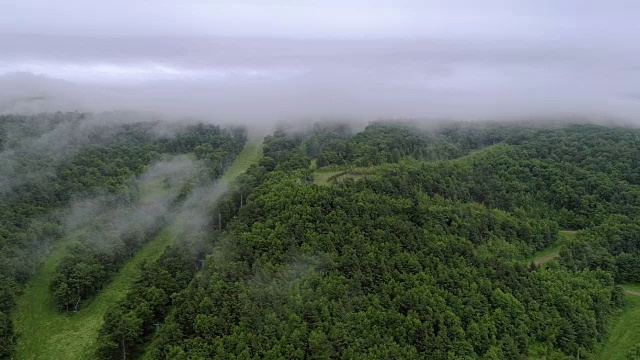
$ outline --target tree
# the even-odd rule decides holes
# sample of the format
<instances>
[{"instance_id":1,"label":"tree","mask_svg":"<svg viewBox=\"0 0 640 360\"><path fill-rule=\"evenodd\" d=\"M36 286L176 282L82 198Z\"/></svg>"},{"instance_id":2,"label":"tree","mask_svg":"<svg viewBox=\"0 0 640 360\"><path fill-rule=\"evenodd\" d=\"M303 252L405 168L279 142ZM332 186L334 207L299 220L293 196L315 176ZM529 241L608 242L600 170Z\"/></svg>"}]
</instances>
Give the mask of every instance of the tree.
<instances>
[{"instance_id":1,"label":"tree","mask_svg":"<svg viewBox=\"0 0 640 360\"><path fill-rule=\"evenodd\" d=\"M15 346L15 337L14 333L13 324L11 318L1 311L0 312L0 358L9 358Z\"/></svg>"},{"instance_id":2,"label":"tree","mask_svg":"<svg viewBox=\"0 0 640 360\"><path fill-rule=\"evenodd\" d=\"M133 311L123 312L118 309L105 314L105 324L101 330L101 334L108 334L106 341L100 343L99 353L105 358L112 359L121 359L125 360L128 358L132 359L136 357L143 332L143 321Z\"/></svg>"}]
</instances>

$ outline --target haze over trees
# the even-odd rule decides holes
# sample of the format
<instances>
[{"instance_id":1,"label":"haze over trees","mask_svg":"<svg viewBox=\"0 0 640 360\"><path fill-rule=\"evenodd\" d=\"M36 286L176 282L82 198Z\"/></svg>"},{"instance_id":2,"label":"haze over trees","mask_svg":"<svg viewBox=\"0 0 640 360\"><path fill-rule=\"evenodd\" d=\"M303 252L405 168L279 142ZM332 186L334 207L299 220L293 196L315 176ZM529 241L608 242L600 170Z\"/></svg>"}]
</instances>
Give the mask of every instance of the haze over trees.
<instances>
[{"instance_id":1,"label":"haze over trees","mask_svg":"<svg viewBox=\"0 0 640 360\"><path fill-rule=\"evenodd\" d=\"M65 207L77 200L107 196L107 207L131 208L140 197L138 184L133 180L164 155L192 153L206 165L205 178L211 179L220 175L243 146L246 135L240 130L226 130L214 125L179 126L173 129L154 122L129 122L92 124L87 114L73 113L57 113L32 116L0 116L0 158L5 166L2 171L2 191L0 205L0 316L2 336L0 355L9 356L16 340L11 321L11 313L21 287L31 276L42 259L67 230ZM111 232L121 230L122 238L110 236L106 223L98 224L96 218L93 227L101 228L91 233L98 238L85 239L94 245L76 244L63 260L51 288L61 310L68 310L98 291L135 249L143 243L153 229L149 227L129 232L112 227Z\"/></svg>"},{"instance_id":2,"label":"haze over trees","mask_svg":"<svg viewBox=\"0 0 640 360\"><path fill-rule=\"evenodd\" d=\"M425 129L409 123L374 122L359 132L342 123L320 123L305 132L278 130L264 138L263 156L216 198L215 207L201 210L204 223L185 222L180 240L167 247L159 257L141 263L130 288L106 312L96 339L95 359L315 358L502 359L567 359L597 354L627 297L620 285L640 282L640 248L636 242L640 233L640 130L592 125L544 125L529 123L446 123ZM47 291L54 296L59 312L82 312L139 249L178 215L173 211L208 187L200 187L219 177L245 145L245 132L208 125L181 126L167 133L149 121L94 130L100 141L71 141L62 156L51 157L36 147L20 146L63 126L79 127L86 114L58 114L28 118L2 117L2 160L10 163L18 176L3 184L2 203L0 309L2 357L10 357L16 340L12 326L12 310L22 287L37 269L40 261L63 239L72 239L67 255L61 258ZM557 259L538 266L529 260L535 253L558 245L561 231L577 231L576 236L565 240ZM625 348L623 356L634 356L637 349ZM136 226L121 219L133 216Z\"/></svg>"},{"instance_id":3,"label":"haze over trees","mask_svg":"<svg viewBox=\"0 0 640 360\"><path fill-rule=\"evenodd\" d=\"M621 360L640 359L640 140L640 25L640 1L366 0L291 1L287 0L73 1L5 0L0 23L0 360L172 359L444 359Z\"/></svg>"}]
</instances>

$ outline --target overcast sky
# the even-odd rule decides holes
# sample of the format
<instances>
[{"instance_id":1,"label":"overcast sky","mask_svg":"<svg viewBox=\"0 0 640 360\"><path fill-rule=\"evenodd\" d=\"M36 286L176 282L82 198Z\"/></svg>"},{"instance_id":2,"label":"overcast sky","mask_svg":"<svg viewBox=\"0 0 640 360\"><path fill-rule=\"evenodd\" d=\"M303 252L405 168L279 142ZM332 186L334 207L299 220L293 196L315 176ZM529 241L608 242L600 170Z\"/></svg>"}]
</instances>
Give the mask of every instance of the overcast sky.
<instances>
[{"instance_id":1,"label":"overcast sky","mask_svg":"<svg viewBox=\"0 0 640 360\"><path fill-rule=\"evenodd\" d=\"M0 0L0 112L64 108L84 110L135 109L194 113L221 118L295 117L310 116L418 117L490 117L494 116L575 115L637 118L640 113L640 1L555 0L347 1L161 1Z\"/></svg>"}]
</instances>

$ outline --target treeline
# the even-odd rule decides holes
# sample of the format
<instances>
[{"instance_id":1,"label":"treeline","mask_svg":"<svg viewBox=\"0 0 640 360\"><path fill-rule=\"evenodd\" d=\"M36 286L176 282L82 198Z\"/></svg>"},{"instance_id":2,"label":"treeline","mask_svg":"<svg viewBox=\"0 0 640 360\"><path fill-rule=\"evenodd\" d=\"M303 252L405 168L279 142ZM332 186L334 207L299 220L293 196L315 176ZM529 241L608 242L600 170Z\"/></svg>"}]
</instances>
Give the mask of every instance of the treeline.
<instances>
[{"instance_id":1,"label":"treeline","mask_svg":"<svg viewBox=\"0 0 640 360\"><path fill-rule=\"evenodd\" d=\"M243 128L223 129L216 125L206 125L201 123L190 127L189 130L178 133L175 137L161 140L160 145L160 149L166 153L173 154L194 153L198 159L206 161L209 175L214 178L220 177L242 149L246 141L246 133Z\"/></svg>"},{"instance_id":2,"label":"treeline","mask_svg":"<svg viewBox=\"0 0 640 360\"><path fill-rule=\"evenodd\" d=\"M128 292L126 297L119 303L112 306L105 316L104 323L99 331L97 357L103 359L135 358L143 351L143 346L162 325L165 317L171 305L173 295L187 286L204 260L204 250L188 243L179 243L165 250L159 259L151 263L143 263L140 267L140 274L134 285Z\"/></svg>"},{"instance_id":3,"label":"treeline","mask_svg":"<svg viewBox=\"0 0 640 360\"><path fill-rule=\"evenodd\" d=\"M598 266L552 264L541 268L525 263L526 256L557 241L559 226L590 226L601 222L588 206L564 208L548 193L556 182L585 184L584 192L599 194L585 182L602 178L635 192L633 169L617 174L608 170L610 163L581 173L582 152L563 153L562 147L548 152L564 160L533 153L537 142L544 143L558 130L557 138L572 136L584 147L609 154L632 152L639 142L600 142L594 132L626 134L627 130L582 126L555 129L512 127L486 130L473 140L457 133L468 130L441 130L428 136L450 144L433 146L427 140L402 141L410 126L375 125L365 129L374 133L350 136L346 130L338 128L338 142L360 141L364 149L379 148L375 159L362 149L361 156L342 157L342 163L357 166L396 161L394 149L401 155L398 164L380 167L379 174L344 181L332 186L312 186L309 153L334 146L336 136L326 136L319 142L317 134L292 134L278 132L266 139L260 173L253 183L257 185L227 229L232 238L224 247L224 256L209 257L205 271L175 297L168 318L148 349L147 357L156 359L223 358L453 358L522 359L530 357L567 358L588 354L606 334L606 321L625 300L621 288L614 286L617 275ZM623 197L598 210L602 216L634 216L633 203ZM486 150L456 160L442 161L445 157L456 158L487 146ZM429 163L401 160L407 156L438 161ZM620 242L632 239L626 231ZM314 159L321 164L320 151Z\"/></svg>"},{"instance_id":4,"label":"treeline","mask_svg":"<svg viewBox=\"0 0 640 360\"><path fill-rule=\"evenodd\" d=\"M80 240L67 247L67 252L58 265L50 285L50 290L60 311L79 311L83 301L89 299L100 291L141 246L158 234L165 222L165 218L158 218L151 224L119 234L111 229L107 231L88 231L81 236L91 238L84 241Z\"/></svg>"},{"instance_id":5,"label":"treeline","mask_svg":"<svg viewBox=\"0 0 640 360\"><path fill-rule=\"evenodd\" d=\"M11 320L11 313L21 287L30 277L55 240L63 235L64 227L58 210L63 209L74 198L94 196L105 192L119 196L123 202L132 201L126 198L134 193L131 179L142 172L148 164L157 159L163 153L179 153L187 144L195 154L196 147L211 142L218 143L222 137L228 139L221 147L226 152L213 155L207 151L201 152L200 157L214 163L228 164L245 142L245 133L240 130L225 130L213 125L187 126L178 126L170 131L159 132L154 130L158 125L150 122L126 124L121 121L107 124L87 124L88 114L76 113L56 113L31 116L0 115L0 161L2 168L0 175L0 358L10 356L15 343L15 337ZM176 133L180 143L171 142ZM80 253L84 251L78 248L72 251Z\"/></svg>"},{"instance_id":6,"label":"treeline","mask_svg":"<svg viewBox=\"0 0 640 360\"><path fill-rule=\"evenodd\" d=\"M290 134L282 130L278 130L272 135L266 137L264 143L263 157L260 161L259 165L263 167L268 171L279 170L291 170L299 168L308 168L311 163L311 159L305 154L304 149L299 146L304 140L304 134Z\"/></svg>"},{"instance_id":7,"label":"treeline","mask_svg":"<svg viewBox=\"0 0 640 360\"><path fill-rule=\"evenodd\" d=\"M638 217L616 216L611 216L602 225L579 232L574 240L567 244L560 259L563 266L572 269L602 269L612 274L616 282L621 284L630 283L640 283L640 234L640 224Z\"/></svg>"},{"instance_id":8,"label":"treeline","mask_svg":"<svg viewBox=\"0 0 640 360\"><path fill-rule=\"evenodd\" d=\"M512 126L496 124L479 126L470 124L456 123L440 127L419 128L414 124L399 122L379 121L371 124L363 131L353 134L348 126L340 124L316 124L305 142L305 149L308 156L317 159L317 166L338 165L370 166L386 163L396 163L406 157L428 161L450 160L467 154L473 150L496 144L518 135L532 128L523 126Z\"/></svg>"}]
</instances>

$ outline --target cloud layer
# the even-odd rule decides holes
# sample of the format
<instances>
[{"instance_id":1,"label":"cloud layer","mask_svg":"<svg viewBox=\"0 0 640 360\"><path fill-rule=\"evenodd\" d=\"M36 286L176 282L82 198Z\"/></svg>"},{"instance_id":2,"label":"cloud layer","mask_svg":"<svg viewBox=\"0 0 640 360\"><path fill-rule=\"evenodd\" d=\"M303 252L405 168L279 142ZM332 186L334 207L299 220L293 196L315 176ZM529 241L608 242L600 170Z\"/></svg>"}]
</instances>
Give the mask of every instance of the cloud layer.
<instances>
[{"instance_id":1,"label":"cloud layer","mask_svg":"<svg viewBox=\"0 0 640 360\"><path fill-rule=\"evenodd\" d=\"M362 1L295 2L216 2L186 1L178 7L167 2L117 1L98 5L69 0L61 2L26 1L7 8L9 12L0 23L0 112L51 110L139 110L209 117L217 121L271 122L275 119L315 117L441 117L464 118L558 116L615 117L636 120L640 111L640 51L634 42L640 34L640 27L634 18L640 3L618 0L607 2L498 1L476 2L458 0L446 3L431 1L381 1L375 6Z\"/></svg>"}]
</instances>

